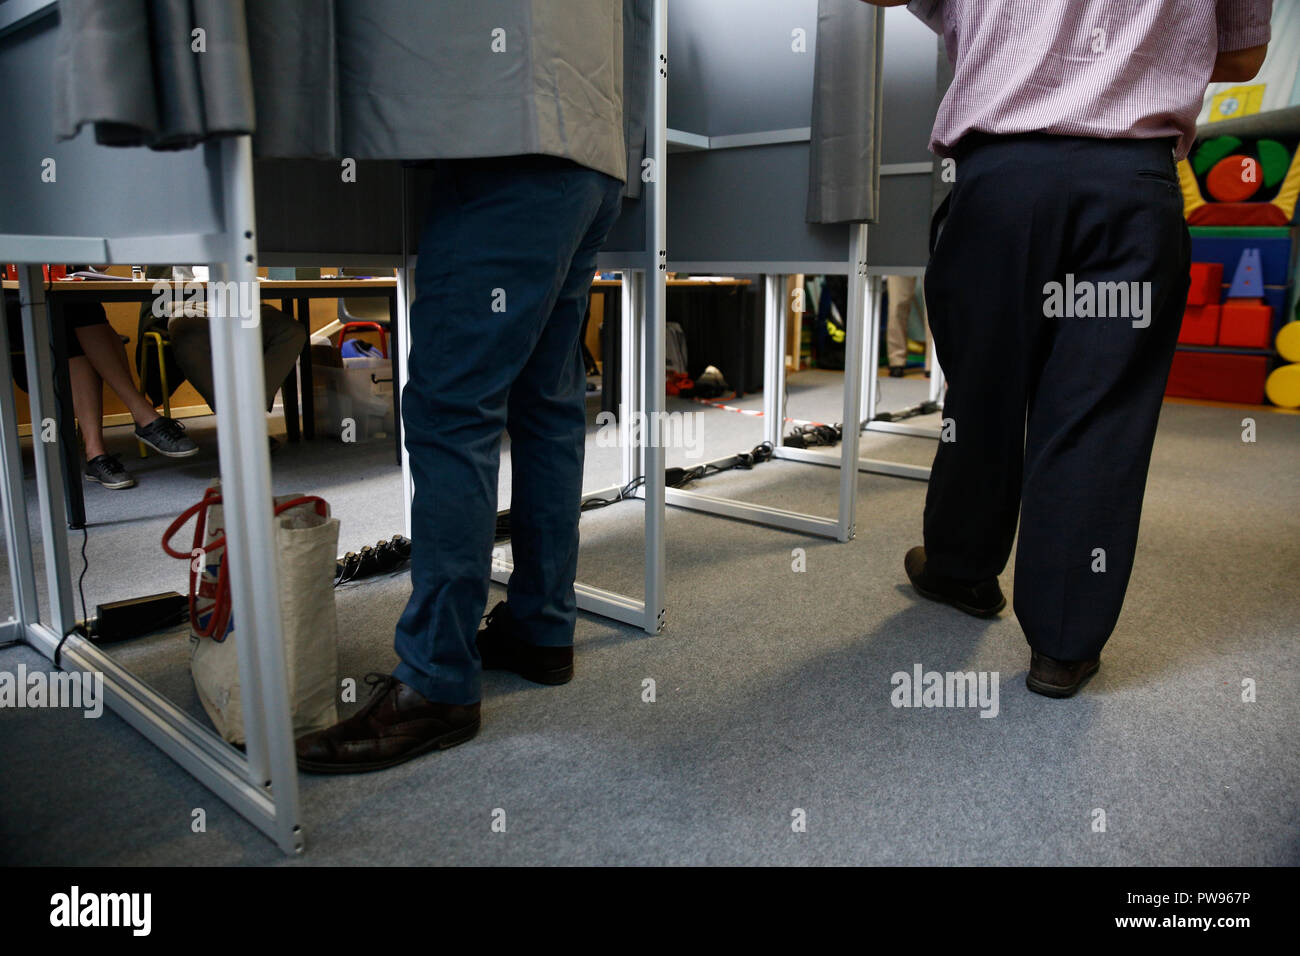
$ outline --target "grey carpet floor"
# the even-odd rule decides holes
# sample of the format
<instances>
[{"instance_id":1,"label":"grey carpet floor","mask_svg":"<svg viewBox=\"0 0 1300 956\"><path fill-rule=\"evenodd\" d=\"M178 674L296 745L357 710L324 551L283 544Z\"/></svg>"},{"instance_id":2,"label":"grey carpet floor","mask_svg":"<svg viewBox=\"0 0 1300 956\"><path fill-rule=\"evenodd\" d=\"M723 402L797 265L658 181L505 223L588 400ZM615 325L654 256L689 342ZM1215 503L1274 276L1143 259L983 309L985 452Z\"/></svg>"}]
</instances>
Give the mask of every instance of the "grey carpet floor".
<instances>
[{"instance_id":1,"label":"grey carpet floor","mask_svg":"<svg viewBox=\"0 0 1300 956\"><path fill-rule=\"evenodd\" d=\"M300 777L308 853L293 861L112 713L91 721L70 710L0 710L0 860L44 864L807 864L1300 864L1300 756L1297 752L1300 606L1300 417L1258 412L1258 442L1242 443L1240 410L1167 405L1151 470L1138 559L1124 612L1094 682L1072 701L1049 701L1024 689L1028 650L1012 613L986 623L917 599L904 583L901 554L919 540L924 484L860 474L856 540L842 544L670 508L667 516L668 629L656 637L586 614L578 619L578 677L563 688L541 688L507 674L485 674L483 731L467 745L379 774L342 778ZM189 461L134 460L126 428L109 435L141 481L128 493L89 487L87 604L185 586L185 568L158 548L163 527L198 496L216 467L213 423L195 419L190 429L205 450ZM351 549L402 529L402 502L391 442L352 446L320 441L285 447L272 458L275 490L323 493L342 522L341 545ZM409 589L406 575L341 588L337 597L343 677L393 666L392 631ZM823 515L835 513L838 473L834 468L776 462L707 479L698 490ZM580 578L592 585L641 594L641 503L627 502L584 515ZM894 708L891 677L920 663L925 670L997 672L1000 712L990 720L969 708ZM117 647L115 657L202 720L188 673L185 637L160 634ZM762 438L762 419L676 401L672 410L699 413L706 458L749 448ZM791 417L839 421L839 375L811 371L791 378ZM933 442L868 434L863 455L928 465ZM596 446L594 421L587 468L589 489L618 481L618 450ZM923 399L925 380L882 381L882 408ZM0 648L0 670L48 666L29 647ZM207 832L191 833L191 812L206 810ZM1256 681L1258 701L1241 702L1242 679ZM80 534L72 533L73 575L80 571ZM509 497L508 447L500 478L503 500ZM791 570L797 548L805 551L806 572ZM643 702L644 681L655 681L656 702ZM505 811L506 833L491 828L496 810ZM806 815L806 833L791 828L796 810ZM673 448L670 464L697 460ZM733 404L761 408L757 394Z\"/></svg>"}]
</instances>

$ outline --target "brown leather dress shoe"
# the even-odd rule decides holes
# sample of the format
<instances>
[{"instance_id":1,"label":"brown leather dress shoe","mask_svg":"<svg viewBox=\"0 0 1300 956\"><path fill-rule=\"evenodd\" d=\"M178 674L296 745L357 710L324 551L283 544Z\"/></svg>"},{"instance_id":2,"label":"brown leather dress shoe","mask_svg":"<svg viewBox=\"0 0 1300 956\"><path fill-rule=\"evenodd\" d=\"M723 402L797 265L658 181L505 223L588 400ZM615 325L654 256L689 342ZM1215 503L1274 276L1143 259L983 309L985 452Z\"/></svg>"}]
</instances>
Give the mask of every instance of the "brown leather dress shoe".
<instances>
[{"instance_id":1,"label":"brown leather dress shoe","mask_svg":"<svg viewBox=\"0 0 1300 956\"><path fill-rule=\"evenodd\" d=\"M1052 698L1066 698L1074 695L1099 669L1099 657L1090 660L1069 662L1057 660L1031 650L1031 666L1026 678L1027 687L1032 691Z\"/></svg>"},{"instance_id":2,"label":"brown leather dress shoe","mask_svg":"<svg viewBox=\"0 0 1300 956\"><path fill-rule=\"evenodd\" d=\"M574 655L572 646L542 646L530 644L517 636L514 629L514 622L506 602L499 602L486 617L486 626L477 634L477 644L484 670L510 670L530 681L546 685L561 685L571 680L574 672Z\"/></svg>"},{"instance_id":3,"label":"brown leather dress shoe","mask_svg":"<svg viewBox=\"0 0 1300 956\"><path fill-rule=\"evenodd\" d=\"M429 701L415 690L391 675L371 673L365 679L373 689L370 699L355 715L324 730L305 735L296 741L297 763L301 770L318 773L360 773L391 767L433 750L446 749L471 739L480 727L480 703L462 706Z\"/></svg>"}]
</instances>

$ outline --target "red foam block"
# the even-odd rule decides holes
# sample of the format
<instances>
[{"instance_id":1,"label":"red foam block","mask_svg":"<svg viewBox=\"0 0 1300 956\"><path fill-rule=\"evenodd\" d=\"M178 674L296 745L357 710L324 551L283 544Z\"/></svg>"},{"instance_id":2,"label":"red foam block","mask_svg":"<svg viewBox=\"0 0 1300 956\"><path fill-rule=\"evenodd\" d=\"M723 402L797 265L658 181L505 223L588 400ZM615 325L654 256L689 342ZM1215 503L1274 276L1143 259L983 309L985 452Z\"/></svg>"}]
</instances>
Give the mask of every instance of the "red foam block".
<instances>
[{"instance_id":1,"label":"red foam block","mask_svg":"<svg viewBox=\"0 0 1300 956\"><path fill-rule=\"evenodd\" d=\"M1186 308L1177 342L1184 344L1213 346L1218 342L1221 306L1217 304L1190 305Z\"/></svg>"},{"instance_id":2,"label":"red foam block","mask_svg":"<svg viewBox=\"0 0 1300 956\"><path fill-rule=\"evenodd\" d=\"M1220 303L1222 298L1223 263L1193 262L1190 267L1190 283L1187 302L1188 306L1202 306Z\"/></svg>"},{"instance_id":3,"label":"red foam block","mask_svg":"<svg viewBox=\"0 0 1300 956\"><path fill-rule=\"evenodd\" d=\"M1272 323L1272 308L1261 299L1229 299L1222 305L1218 344L1224 346L1255 348L1265 348L1269 346Z\"/></svg>"},{"instance_id":4,"label":"red foam block","mask_svg":"<svg viewBox=\"0 0 1300 956\"><path fill-rule=\"evenodd\" d=\"M1199 399L1251 404L1263 404L1268 360L1266 356L1239 355L1183 351L1175 353L1165 391L1166 395Z\"/></svg>"}]
</instances>

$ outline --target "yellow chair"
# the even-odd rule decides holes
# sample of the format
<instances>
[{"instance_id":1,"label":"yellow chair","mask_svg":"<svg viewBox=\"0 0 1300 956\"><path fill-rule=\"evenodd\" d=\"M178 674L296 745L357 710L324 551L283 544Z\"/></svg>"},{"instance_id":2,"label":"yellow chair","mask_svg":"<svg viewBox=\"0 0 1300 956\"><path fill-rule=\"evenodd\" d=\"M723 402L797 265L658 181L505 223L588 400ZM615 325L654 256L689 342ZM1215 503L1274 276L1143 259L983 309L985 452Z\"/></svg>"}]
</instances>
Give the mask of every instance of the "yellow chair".
<instances>
[{"instance_id":1,"label":"yellow chair","mask_svg":"<svg viewBox=\"0 0 1300 956\"><path fill-rule=\"evenodd\" d=\"M148 360L149 351L151 346L156 349L160 383L162 392L163 415L171 418L170 401L171 390L167 376L166 350L171 347L171 341L166 333L154 330L144 333L146 344L141 353L142 366L136 370L143 387L146 376L145 364ZM140 459L147 457L148 451L147 446L142 442L138 441Z\"/></svg>"}]
</instances>

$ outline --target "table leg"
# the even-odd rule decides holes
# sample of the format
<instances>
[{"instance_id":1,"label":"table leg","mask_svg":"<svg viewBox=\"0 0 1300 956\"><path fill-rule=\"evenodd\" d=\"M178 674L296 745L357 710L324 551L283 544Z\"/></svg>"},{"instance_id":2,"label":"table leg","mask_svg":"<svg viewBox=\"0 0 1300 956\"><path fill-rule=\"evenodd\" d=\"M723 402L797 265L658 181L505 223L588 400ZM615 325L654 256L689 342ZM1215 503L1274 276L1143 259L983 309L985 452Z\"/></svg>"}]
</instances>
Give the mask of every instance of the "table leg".
<instances>
[{"instance_id":1,"label":"table leg","mask_svg":"<svg viewBox=\"0 0 1300 956\"><path fill-rule=\"evenodd\" d=\"M288 442L294 443L300 441L299 405L298 400L297 368L290 370L281 387L284 401L284 415ZM283 298L280 302L281 310L288 316L295 316L289 300ZM300 364L310 360L310 341L305 344L300 357Z\"/></svg>"},{"instance_id":2,"label":"table leg","mask_svg":"<svg viewBox=\"0 0 1300 956\"><path fill-rule=\"evenodd\" d=\"M69 528L82 529L86 523L83 480L81 473L81 459L76 435L75 416L72 400L66 326L63 314L63 304L57 295L52 295L47 299L54 356L53 376L57 398L58 430L63 453L61 457L65 492L67 499L66 508ZM33 421L33 436L38 441L41 430L41 424Z\"/></svg>"},{"instance_id":3,"label":"table leg","mask_svg":"<svg viewBox=\"0 0 1300 956\"><path fill-rule=\"evenodd\" d=\"M398 300L395 286L389 298L389 358L392 370L395 447L397 464L402 465L402 440L401 391L399 386L397 373L399 348L404 347L400 338L398 312Z\"/></svg>"},{"instance_id":4,"label":"table leg","mask_svg":"<svg viewBox=\"0 0 1300 956\"><path fill-rule=\"evenodd\" d=\"M600 292L604 297L604 315L601 336L602 366L602 388L601 405L602 411L619 414L618 404L621 393L621 371L620 366L622 321L621 308L621 295L611 295L607 288L601 288Z\"/></svg>"},{"instance_id":5,"label":"table leg","mask_svg":"<svg viewBox=\"0 0 1300 956\"><path fill-rule=\"evenodd\" d=\"M748 316L743 293L737 290L732 290L731 297L736 303L736 332L735 341L737 346L735 367L736 371L735 396L738 399L743 397L748 385L746 372L747 368L748 343L747 336Z\"/></svg>"},{"instance_id":6,"label":"table leg","mask_svg":"<svg viewBox=\"0 0 1300 956\"><path fill-rule=\"evenodd\" d=\"M304 347L304 357L301 363L301 400L303 423L303 435L306 440L314 440L315 434L314 394L310 351L311 346L310 339L311 332L310 323L310 298L298 298L297 303L297 319L303 323L308 335L308 340Z\"/></svg>"}]
</instances>

